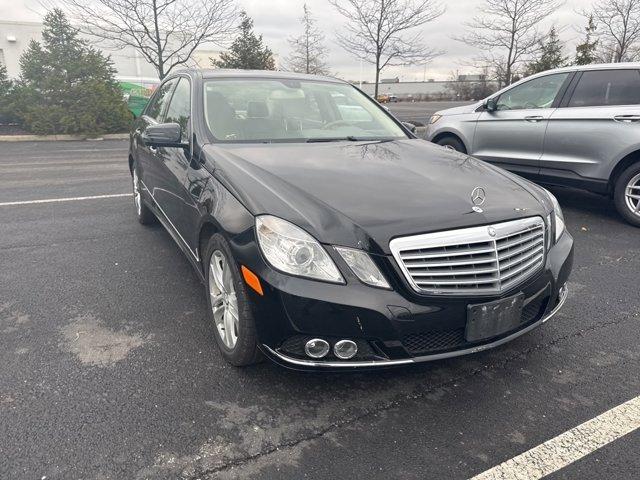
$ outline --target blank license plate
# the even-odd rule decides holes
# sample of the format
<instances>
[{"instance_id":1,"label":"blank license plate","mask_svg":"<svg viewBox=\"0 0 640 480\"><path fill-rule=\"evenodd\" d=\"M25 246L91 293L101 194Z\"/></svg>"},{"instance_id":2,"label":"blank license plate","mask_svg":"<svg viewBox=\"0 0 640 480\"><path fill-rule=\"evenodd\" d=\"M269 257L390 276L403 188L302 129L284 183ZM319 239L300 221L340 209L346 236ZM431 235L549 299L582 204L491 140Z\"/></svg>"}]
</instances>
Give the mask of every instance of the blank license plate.
<instances>
[{"instance_id":1,"label":"blank license plate","mask_svg":"<svg viewBox=\"0 0 640 480\"><path fill-rule=\"evenodd\" d=\"M469 305L467 308L467 322L466 326L465 337L468 342L475 342L480 341L503 334L518 327L521 322L521 318L524 296L522 293L515 296L483 304Z\"/></svg>"}]
</instances>

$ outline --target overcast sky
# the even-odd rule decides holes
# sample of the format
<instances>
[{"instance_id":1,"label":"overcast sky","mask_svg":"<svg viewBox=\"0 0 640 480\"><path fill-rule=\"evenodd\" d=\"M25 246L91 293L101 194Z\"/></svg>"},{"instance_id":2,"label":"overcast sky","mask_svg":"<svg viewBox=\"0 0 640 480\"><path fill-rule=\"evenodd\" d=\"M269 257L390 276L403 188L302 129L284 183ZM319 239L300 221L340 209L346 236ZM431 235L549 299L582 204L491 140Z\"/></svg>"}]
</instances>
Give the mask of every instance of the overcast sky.
<instances>
[{"instance_id":1,"label":"overcast sky","mask_svg":"<svg viewBox=\"0 0 640 480\"><path fill-rule=\"evenodd\" d=\"M254 19L256 32L261 33L266 44L282 58L287 56L289 49L287 38L292 35L298 35L300 28L299 21L305 1L318 21L318 25L326 34L326 44L329 50L328 62L333 73L347 79L356 80L360 79L360 62L347 54L335 42L335 32L343 22L342 18L326 0L238 0L238 4ZM482 10L483 0L442 0L448 9L442 17L422 27L425 43L447 52L426 65L407 67L390 67L383 72L383 78L399 76L402 81L421 80L425 78L448 79L452 72L473 73L468 64L479 51L450 38L464 30L463 22L472 20L473 15ZM582 28L584 19L575 12L579 9L587 7L591 4L591 0L567 0L561 8L550 18L541 23L540 29L548 29L554 23L560 27L564 27L561 36L566 46L566 54L573 56L576 40L579 36L574 27ZM22 20L39 21L42 17L42 9L38 0L0 0L0 18L4 20ZM373 79L373 66L363 63L363 80Z\"/></svg>"}]
</instances>

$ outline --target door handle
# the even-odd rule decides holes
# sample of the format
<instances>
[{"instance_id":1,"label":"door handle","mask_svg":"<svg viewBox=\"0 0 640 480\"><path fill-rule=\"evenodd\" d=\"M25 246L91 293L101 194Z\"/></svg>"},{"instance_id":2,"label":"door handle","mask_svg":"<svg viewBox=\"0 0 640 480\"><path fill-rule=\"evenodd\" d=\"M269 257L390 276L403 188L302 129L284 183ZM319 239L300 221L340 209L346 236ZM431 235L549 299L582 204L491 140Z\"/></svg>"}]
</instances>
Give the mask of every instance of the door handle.
<instances>
[{"instance_id":1,"label":"door handle","mask_svg":"<svg viewBox=\"0 0 640 480\"><path fill-rule=\"evenodd\" d=\"M540 116L528 116L523 119L528 122L535 123L544 120L544 117Z\"/></svg>"},{"instance_id":2,"label":"door handle","mask_svg":"<svg viewBox=\"0 0 640 480\"><path fill-rule=\"evenodd\" d=\"M639 122L640 120L640 115L635 115L631 114L633 115L618 115L613 117L614 121L621 123L628 123Z\"/></svg>"}]
</instances>

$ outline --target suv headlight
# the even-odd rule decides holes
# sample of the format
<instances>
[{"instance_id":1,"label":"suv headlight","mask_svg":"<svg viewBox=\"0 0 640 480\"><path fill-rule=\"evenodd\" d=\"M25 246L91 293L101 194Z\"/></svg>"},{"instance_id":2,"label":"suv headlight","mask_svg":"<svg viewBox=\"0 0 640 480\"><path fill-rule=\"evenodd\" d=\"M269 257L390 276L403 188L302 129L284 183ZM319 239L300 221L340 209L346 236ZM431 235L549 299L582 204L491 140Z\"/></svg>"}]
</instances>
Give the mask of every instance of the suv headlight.
<instances>
[{"instance_id":1,"label":"suv headlight","mask_svg":"<svg viewBox=\"0 0 640 480\"><path fill-rule=\"evenodd\" d=\"M378 268L368 254L361 250L351 248L335 246L335 249L340 255L358 278L364 283L373 286L381 288L390 289L390 286Z\"/></svg>"},{"instance_id":2,"label":"suv headlight","mask_svg":"<svg viewBox=\"0 0 640 480\"><path fill-rule=\"evenodd\" d=\"M556 198L552 193L545 189L552 203L553 207L553 211L551 215L552 223L552 228L554 243L557 243L565 229L565 225L563 213L559 203Z\"/></svg>"},{"instance_id":3,"label":"suv headlight","mask_svg":"<svg viewBox=\"0 0 640 480\"><path fill-rule=\"evenodd\" d=\"M262 252L269 264L276 269L288 274L336 283L345 283L336 265L322 246L308 233L291 223L282 219L268 215L256 216L256 229L258 242Z\"/></svg>"},{"instance_id":4,"label":"suv headlight","mask_svg":"<svg viewBox=\"0 0 640 480\"><path fill-rule=\"evenodd\" d=\"M442 118L442 115L435 114L431 116L429 120L429 124L434 124Z\"/></svg>"}]
</instances>

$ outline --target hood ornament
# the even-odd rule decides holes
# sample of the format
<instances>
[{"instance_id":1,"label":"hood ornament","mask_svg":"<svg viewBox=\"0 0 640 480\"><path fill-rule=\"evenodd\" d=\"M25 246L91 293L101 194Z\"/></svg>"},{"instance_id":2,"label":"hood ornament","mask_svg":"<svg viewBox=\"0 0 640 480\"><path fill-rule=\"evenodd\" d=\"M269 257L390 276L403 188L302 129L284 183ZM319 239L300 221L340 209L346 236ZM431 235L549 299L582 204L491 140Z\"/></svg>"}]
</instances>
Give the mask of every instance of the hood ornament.
<instances>
[{"instance_id":1,"label":"hood ornament","mask_svg":"<svg viewBox=\"0 0 640 480\"><path fill-rule=\"evenodd\" d=\"M471 194L471 200L473 205L472 210L478 213L482 213L483 209L479 207L485 203L486 197L486 193L483 187L475 187Z\"/></svg>"}]
</instances>

